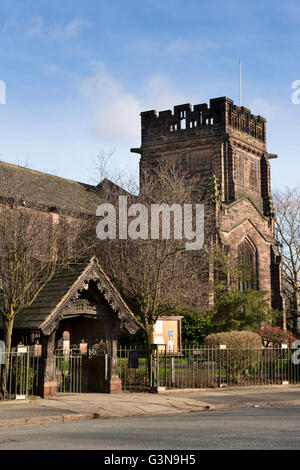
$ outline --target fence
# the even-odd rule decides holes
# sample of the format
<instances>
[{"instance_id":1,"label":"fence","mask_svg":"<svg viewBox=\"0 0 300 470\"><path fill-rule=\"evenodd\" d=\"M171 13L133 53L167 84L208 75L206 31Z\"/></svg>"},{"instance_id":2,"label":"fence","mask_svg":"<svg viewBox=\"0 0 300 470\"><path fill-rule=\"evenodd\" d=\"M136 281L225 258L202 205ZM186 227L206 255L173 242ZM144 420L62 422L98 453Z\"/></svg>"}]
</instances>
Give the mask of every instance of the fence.
<instances>
[{"instance_id":1,"label":"fence","mask_svg":"<svg viewBox=\"0 0 300 470\"><path fill-rule=\"evenodd\" d=\"M80 350L72 350L65 352L61 349L55 351L55 361L54 376L57 383L57 389L58 393L88 393L106 392L107 381L111 372L111 358L105 353L81 355ZM117 351L118 374L122 382L122 390L127 391L150 391L151 388L148 370L148 365L146 351L142 349L138 350L124 347Z\"/></svg>"},{"instance_id":2,"label":"fence","mask_svg":"<svg viewBox=\"0 0 300 470\"><path fill-rule=\"evenodd\" d=\"M122 382L122 390L127 391L138 391L142 392L157 391L160 386L168 389L232 387L237 386L257 386L287 384L300 384L300 367L298 357L298 350L286 346L269 348L229 348L225 346L213 347L186 348L176 353L167 350L165 345L154 345L151 357L148 362L146 351L141 349L120 348L117 352L118 374ZM55 355L54 376L57 382L58 392L65 393L98 392L105 392L106 382L109 378L111 371L111 359L106 354L90 356L82 356L79 351L72 350L67 354L57 350ZM38 395L39 370L42 366L41 349L24 348L10 354L10 365L7 380L7 392L4 398L9 399L25 398L29 395ZM1 384L4 372L4 365L0 365L0 378Z\"/></svg>"},{"instance_id":3,"label":"fence","mask_svg":"<svg viewBox=\"0 0 300 470\"><path fill-rule=\"evenodd\" d=\"M285 347L263 348L227 348L226 346L214 347L187 348L176 354L167 351L162 344L154 353L154 374L157 387L165 387L169 389L196 388L211 388L226 386L251 386L285 384L300 384L300 367L295 360L295 349Z\"/></svg>"},{"instance_id":4,"label":"fence","mask_svg":"<svg viewBox=\"0 0 300 470\"><path fill-rule=\"evenodd\" d=\"M40 353L32 348L25 347L9 354L8 358L6 354L6 361L9 361L9 367L6 380L6 390L1 398L10 400L13 399L25 399L30 395L38 395L38 382L39 370L41 363ZM3 382L5 371L5 364L0 364L0 384L4 383Z\"/></svg>"},{"instance_id":5,"label":"fence","mask_svg":"<svg viewBox=\"0 0 300 470\"><path fill-rule=\"evenodd\" d=\"M145 349L133 349L124 347L119 349L117 352L118 356L118 374L122 382L122 390L127 391L150 391L152 388L151 378L152 374L148 372L148 363L146 351ZM152 361L151 359L150 369L151 371Z\"/></svg>"}]
</instances>

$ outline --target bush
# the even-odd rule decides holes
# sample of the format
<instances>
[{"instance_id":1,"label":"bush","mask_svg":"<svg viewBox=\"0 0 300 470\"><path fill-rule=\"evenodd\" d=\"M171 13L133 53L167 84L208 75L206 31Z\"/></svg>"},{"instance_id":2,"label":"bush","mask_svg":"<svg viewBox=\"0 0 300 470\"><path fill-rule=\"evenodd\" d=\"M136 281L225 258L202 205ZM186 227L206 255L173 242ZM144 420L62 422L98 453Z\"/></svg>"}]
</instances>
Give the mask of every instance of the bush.
<instances>
[{"instance_id":1,"label":"bush","mask_svg":"<svg viewBox=\"0 0 300 470\"><path fill-rule=\"evenodd\" d=\"M266 347L273 346L277 347L283 344L287 344L290 348L292 344L296 339L291 332L284 330L279 327L272 327L271 325L267 325L262 327L258 331L258 333L264 346Z\"/></svg>"},{"instance_id":2,"label":"bush","mask_svg":"<svg viewBox=\"0 0 300 470\"><path fill-rule=\"evenodd\" d=\"M23 394L25 391L26 377L28 373L28 392L31 393L33 392L34 382L36 378L37 374L37 371L30 367L28 369L24 366L22 367L16 363L13 366L12 371L12 375L15 382L16 390L18 390L18 393Z\"/></svg>"},{"instance_id":3,"label":"bush","mask_svg":"<svg viewBox=\"0 0 300 470\"><path fill-rule=\"evenodd\" d=\"M216 351L216 358L220 363L220 367L225 366L228 372L227 380L237 384L242 383L243 375L248 376L248 369L255 366L261 357L263 349L260 336L256 333L248 331L231 331L211 334L204 339L204 344L209 347L218 347L221 345L226 345L226 350L220 350Z\"/></svg>"},{"instance_id":4,"label":"bush","mask_svg":"<svg viewBox=\"0 0 300 470\"><path fill-rule=\"evenodd\" d=\"M201 313L190 311L181 312L183 316L182 321L182 339L184 347L194 345L202 344L204 339L212 330L211 319L211 315L208 313Z\"/></svg>"},{"instance_id":5,"label":"bush","mask_svg":"<svg viewBox=\"0 0 300 470\"><path fill-rule=\"evenodd\" d=\"M237 330L242 331L246 330L253 331L259 328L262 322L273 318L277 312L271 310L267 301L265 292L249 289L245 291L235 290L223 292L217 299L213 314L212 323L215 327L215 331L223 332Z\"/></svg>"},{"instance_id":6,"label":"bush","mask_svg":"<svg viewBox=\"0 0 300 470\"><path fill-rule=\"evenodd\" d=\"M204 341L205 345L210 346L218 346L222 344L227 346L227 348L262 348L261 340L259 334L249 331L230 331L228 332L223 332L211 334L206 337Z\"/></svg>"}]
</instances>

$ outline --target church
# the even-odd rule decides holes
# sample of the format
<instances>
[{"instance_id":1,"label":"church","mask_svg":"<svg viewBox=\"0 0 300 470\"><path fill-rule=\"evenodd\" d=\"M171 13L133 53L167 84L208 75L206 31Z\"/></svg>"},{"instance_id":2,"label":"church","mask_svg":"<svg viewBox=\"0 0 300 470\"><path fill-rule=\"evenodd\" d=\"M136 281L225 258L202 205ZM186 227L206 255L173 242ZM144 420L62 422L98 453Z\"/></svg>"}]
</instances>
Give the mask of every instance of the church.
<instances>
[{"instance_id":1,"label":"church","mask_svg":"<svg viewBox=\"0 0 300 470\"><path fill-rule=\"evenodd\" d=\"M274 215L272 203L270 173L270 161L278 156L268 153L266 141L266 121L263 117L253 115L249 109L234 105L233 101L225 97L210 100L209 106L205 103L192 106L188 104L175 106L174 111L168 110L158 112L154 110L141 112L141 132L142 138L141 147L130 149L140 155L140 170L150 164L163 158L174 165L182 174L186 173L197 177L200 185L207 189L209 180L213 179L217 180L218 202L215 206L214 218L218 240L232 258L242 257L251 268L251 277L241 289L250 288L268 292L272 308L282 310L281 285L281 270L280 259L276 252L276 241L274 235Z\"/></svg>"},{"instance_id":2,"label":"church","mask_svg":"<svg viewBox=\"0 0 300 470\"><path fill-rule=\"evenodd\" d=\"M278 155L268 154L266 142L266 121L263 117L253 115L247 108L234 105L233 100L223 97L210 100L209 106L205 104L175 106L174 110L141 112L141 146L130 150L140 155L140 171L161 159L171 163L182 173L197 176L200 185L206 186L212 178L218 182L214 217L217 240L233 258L243 257L251 268L251 279L240 285L241 289L251 288L268 292L272 308L282 309L281 284L281 263L276 251L270 177L270 161ZM38 343L42 345L45 362L41 380L43 397L55 392L56 385L52 379L54 351L69 333L71 344L80 343L84 337L89 344L104 342L111 361L109 376L104 391L120 391L121 385L116 366L118 336L122 328L133 334L140 328L140 324L95 257L83 264L77 265L55 275L44 288L33 303L15 322L14 338L29 345ZM61 202L59 195L63 193L67 194L65 210L75 210L94 217L99 200L98 195L101 190L101 183L96 186L81 183L6 163L0 161L0 195L2 203L9 198L9 194L1 194L2 182L7 181L17 172L30 187L35 186L35 204L40 210L56 216L56 209Z\"/></svg>"}]
</instances>

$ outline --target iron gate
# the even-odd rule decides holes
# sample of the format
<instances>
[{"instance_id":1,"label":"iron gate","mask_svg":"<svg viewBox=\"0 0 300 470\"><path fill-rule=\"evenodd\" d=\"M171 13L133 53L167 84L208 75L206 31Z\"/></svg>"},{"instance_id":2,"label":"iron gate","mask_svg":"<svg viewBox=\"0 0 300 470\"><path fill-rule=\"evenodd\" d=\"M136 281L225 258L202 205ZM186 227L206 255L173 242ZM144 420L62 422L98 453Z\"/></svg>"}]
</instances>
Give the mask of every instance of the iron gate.
<instances>
[{"instance_id":1,"label":"iron gate","mask_svg":"<svg viewBox=\"0 0 300 470\"><path fill-rule=\"evenodd\" d=\"M88 368L87 366L88 374L88 379L87 384L88 388L88 392L93 393L105 393L107 390L107 382L108 376L109 360L108 355L104 353L96 354L91 355L84 360L88 362Z\"/></svg>"},{"instance_id":2,"label":"iron gate","mask_svg":"<svg viewBox=\"0 0 300 470\"><path fill-rule=\"evenodd\" d=\"M80 350L73 349L68 351L56 350L54 365L54 376L57 382L57 389L58 393L102 393L106 392L106 388L109 368L109 359L107 354L92 354L82 355Z\"/></svg>"},{"instance_id":3,"label":"iron gate","mask_svg":"<svg viewBox=\"0 0 300 470\"><path fill-rule=\"evenodd\" d=\"M111 371L111 359L107 353L93 353L82 355L79 349L66 352L62 350L56 350L54 365L55 367L54 376L57 382L57 391L60 393L107 393L108 389L108 382ZM122 390L131 391L139 391L143 392L150 391L157 386L157 378L155 374L149 372L146 351L142 350L124 348L117 351L118 370L118 374L122 382ZM157 370L152 366L153 359L151 363L151 370Z\"/></svg>"},{"instance_id":4,"label":"iron gate","mask_svg":"<svg viewBox=\"0 0 300 470\"><path fill-rule=\"evenodd\" d=\"M54 376L57 382L57 391L60 393L81 393L82 389L82 356L80 350L69 350L71 351L56 350L55 358L54 363Z\"/></svg>"}]
</instances>

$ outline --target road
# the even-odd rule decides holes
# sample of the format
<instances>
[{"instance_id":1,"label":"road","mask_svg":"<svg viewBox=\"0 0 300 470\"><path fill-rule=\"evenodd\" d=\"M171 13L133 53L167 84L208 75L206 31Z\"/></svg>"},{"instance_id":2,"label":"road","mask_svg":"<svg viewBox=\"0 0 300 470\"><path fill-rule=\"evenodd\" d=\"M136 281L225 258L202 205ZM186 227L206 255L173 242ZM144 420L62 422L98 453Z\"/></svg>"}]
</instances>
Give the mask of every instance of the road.
<instances>
[{"instance_id":1,"label":"road","mask_svg":"<svg viewBox=\"0 0 300 470\"><path fill-rule=\"evenodd\" d=\"M8 449L61 450L81 449L88 450L100 449L111 450L133 450L137 449L150 450L154 449L159 450L217 450L275 450L300 449L300 406L238 409L227 411L216 411L178 415L166 415L109 419L53 424L0 428L0 450Z\"/></svg>"}]
</instances>

